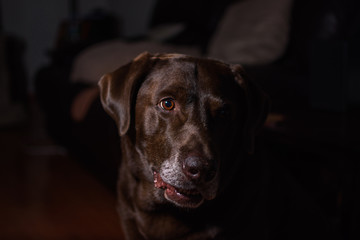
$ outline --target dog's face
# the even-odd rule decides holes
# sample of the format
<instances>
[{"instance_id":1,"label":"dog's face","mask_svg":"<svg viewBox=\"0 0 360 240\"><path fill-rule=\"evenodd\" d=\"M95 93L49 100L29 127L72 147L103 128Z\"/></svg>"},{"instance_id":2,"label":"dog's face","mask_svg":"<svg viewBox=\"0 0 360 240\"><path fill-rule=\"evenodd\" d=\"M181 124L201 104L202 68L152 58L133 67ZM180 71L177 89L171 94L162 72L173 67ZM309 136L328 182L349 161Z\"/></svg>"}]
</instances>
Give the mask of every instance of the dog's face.
<instances>
[{"instance_id":1,"label":"dog's face","mask_svg":"<svg viewBox=\"0 0 360 240\"><path fill-rule=\"evenodd\" d=\"M251 151L254 131L264 119L264 110L263 105L265 98L255 87L244 80L239 66L231 66L215 60L193 58L183 55L169 54L152 55L145 53L138 57L131 63L104 77L100 82L102 102L106 111L114 118L118 125L120 135L129 137L133 140L134 153L137 157L127 161L139 161L131 165L136 166L140 181L150 182L152 187L145 189L151 192L153 202L162 203L170 202L179 207L190 208L197 208L206 200L211 200L215 198L226 181L230 179L239 165L241 151Z\"/></svg>"}]
</instances>

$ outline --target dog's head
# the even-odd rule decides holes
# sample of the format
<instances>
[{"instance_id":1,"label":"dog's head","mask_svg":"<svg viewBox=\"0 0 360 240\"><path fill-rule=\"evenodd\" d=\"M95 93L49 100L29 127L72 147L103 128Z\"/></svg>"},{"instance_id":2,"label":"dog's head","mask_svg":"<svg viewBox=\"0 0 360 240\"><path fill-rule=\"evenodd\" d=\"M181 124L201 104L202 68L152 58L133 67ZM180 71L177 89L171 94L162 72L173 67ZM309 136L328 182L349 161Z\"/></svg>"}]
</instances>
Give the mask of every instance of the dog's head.
<instances>
[{"instance_id":1,"label":"dog's head","mask_svg":"<svg viewBox=\"0 0 360 240\"><path fill-rule=\"evenodd\" d=\"M155 202L171 202L180 207L195 208L201 205L204 200L210 200L216 197L224 180L235 174L240 161L240 152L253 152L254 135L265 119L266 113L266 97L255 85L244 78L242 68L238 65L230 65L215 60L195 58L178 54L162 54L152 55L148 53L144 53L135 58L132 62L105 76L100 80L99 85L101 89L101 101L106 112L116 121L120 136L130 138L133 143L135 158L128 161L140 161L132 165L141 166L140 181L146 181L152 184L152 195Z\"/></svg>"}]
</instances>

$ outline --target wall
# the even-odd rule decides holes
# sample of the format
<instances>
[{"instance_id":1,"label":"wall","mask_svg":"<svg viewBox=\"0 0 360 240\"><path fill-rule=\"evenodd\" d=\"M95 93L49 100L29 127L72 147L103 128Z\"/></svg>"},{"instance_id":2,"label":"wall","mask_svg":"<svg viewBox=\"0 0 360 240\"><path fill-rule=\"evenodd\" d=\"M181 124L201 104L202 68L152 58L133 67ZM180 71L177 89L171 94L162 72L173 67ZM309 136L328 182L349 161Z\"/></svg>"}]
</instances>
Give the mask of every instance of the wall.
<instances>
[{"instance_id":1,"label":"wall","mask_svg":"<svg viewBox=\"0 0 360 240\"><path fill-rule=\"evenodd\" d=\"M32 82L31 80L36 70L47 62L46 51L52 47L58 24L67 14L67 10L66 1L42 0L34 0L30 1L26 0L2 0L2 10L4 31L10 34L14 34L24 39L26 43L26 57L25 61L28 72L30 89L32 92Z\"/></svg>"},{"instance_id":2,"label":"wall","mask_svg":"<svg viewBox=\"0 0 360 240\"><path fill-rule=\"evenodd\" d=\"M68 1L64 0L2 0L2 10L3 24L5 32L19 36L25 40L27 48L25 60L28 74L30 93L34 92L33 85L33 81L34 75L38 68L48 63L47 51L52 49L55 39L58 27L60 22L69 16L68 5ZM79 0L78 5L79 15L83 16L88 13L93 9L99 7L116 13L123 21L123 34L128 37L132 37L145 34L147 30L147 26L150 16L152 8L157 0L134 0L130 1L124 0Z\"/></svg>"}]
</instances>

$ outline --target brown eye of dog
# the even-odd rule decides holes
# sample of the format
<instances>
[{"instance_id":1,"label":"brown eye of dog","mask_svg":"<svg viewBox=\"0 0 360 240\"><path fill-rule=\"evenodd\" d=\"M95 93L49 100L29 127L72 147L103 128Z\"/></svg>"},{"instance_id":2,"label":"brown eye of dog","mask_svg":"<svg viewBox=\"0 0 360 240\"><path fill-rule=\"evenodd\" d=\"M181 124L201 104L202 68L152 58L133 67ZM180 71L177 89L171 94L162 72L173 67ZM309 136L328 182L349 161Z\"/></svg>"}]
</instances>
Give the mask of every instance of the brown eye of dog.
<instances>
[{"instance_id":1,"label":"brown eye of dog","mask_svg":"<svg viewBox=\"0 0 360 240\"><path fill-rule=\"evenodd\" d=\"M174 100L170 98L166 98L166 99L161 100L160 105L161 108L167 111L170 111L174 109L175 108L175 104Z\"/></svg>"}]
</instances>

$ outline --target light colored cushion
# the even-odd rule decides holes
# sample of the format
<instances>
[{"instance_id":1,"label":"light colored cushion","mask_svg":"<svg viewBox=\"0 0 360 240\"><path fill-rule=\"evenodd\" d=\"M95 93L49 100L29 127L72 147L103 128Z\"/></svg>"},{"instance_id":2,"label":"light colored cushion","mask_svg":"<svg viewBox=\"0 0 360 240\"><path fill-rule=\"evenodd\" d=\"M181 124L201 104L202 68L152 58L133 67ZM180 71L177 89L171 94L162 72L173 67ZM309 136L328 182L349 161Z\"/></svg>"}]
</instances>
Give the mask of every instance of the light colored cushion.
<instances>
[{"instance_id":1,"label":"light colored cushion","mask_svg":"<svg viewBox=\"0 0 360 240\"><path fill-rule=\"evenodd\" d=\"M221 59L227 62L244 64L245 65L256 65L269 63L279 58L284 52L287 45L290 26L290 21L291 9L293 0L241 0L229 6L223 18L219 25L209 46L209 56L215 58Z\"/></svg>"},{"instance_id":2,"label":"light colored cushion","mask_svg":"<svg viewBox=\"0 0 360 240\"><path fill-rule=\"evenodd\" d=\"M147 41L135 42L126 42L118 40L114 40L101 43L93 46L80 53L74 62L70 78L72 82L82 82L96 85L103 74L114 71L119 67L131 61L135 57L142 52L147 51L151 53L181 53L195 56L199 56L201 52L197 49L192 47L182 47L170 45L165 45L160 43Z\"/></svg>"}]
</instances>

